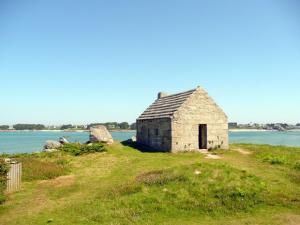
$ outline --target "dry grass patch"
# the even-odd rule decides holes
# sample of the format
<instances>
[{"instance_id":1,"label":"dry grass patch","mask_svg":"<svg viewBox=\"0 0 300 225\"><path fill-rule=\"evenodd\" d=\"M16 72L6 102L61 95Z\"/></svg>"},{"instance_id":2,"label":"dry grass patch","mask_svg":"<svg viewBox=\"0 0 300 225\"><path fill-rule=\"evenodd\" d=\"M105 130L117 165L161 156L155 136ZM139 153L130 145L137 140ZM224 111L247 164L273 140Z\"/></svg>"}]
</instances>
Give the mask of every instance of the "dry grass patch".
<instances>
[{"instance_id":1,"label":"dry grass patch","mask_svg":"<svg viewBox=\"0 0 300 225\"><path fill-rule=\"evenodd\" d=\"M234 148L231 150L236 151L243 155L248 155L252 154L252 153L246 150L239 148Z\"/></svg>"},{"instance_id":2,"label":"dry grass patch","mask_svg":"<svg viewBox=\"0 0 300 225\"><path fill-rule=\"evenodd\" d=\"M18 160L22 162L22 167L23 171L22 176L23 181L45 180L51 179L67 174L67 168L65 164L60 162L62 161L57 162L43 161L39 159L31 158L19 158Z\"/></svg>"},{"instance_id":3,"label":"dry grass patch","mask_svg":"<svg viewBox=\"0 0 300 225\"><path fill-rule=\"evenodd\" d=\"M146 172L148 173L143 173L137 176L136 179L137 182L140 183L148 185L163 185L173 181L185 181L186 179L186 177L182 175L178 174L176 174L171 170L155 170L157 171Z\"/></svg>"},{"instance_id":4,"label":"dry grass patch","mask_svg":"<svg viewBox=\"0 0 300 225\"><path fill-rule=\"evenodd\" d=\"M39 184L53 187L55 188L66 187L74 185L75 181L75 177L74 175L70 175L68 176L61 176L51 180L44 180L39 182Z\"/></svg>"},{"instance_id":5,"label":"dry grass patch","mask_svg":"<svg viewBox=\"0 0 300 225\"><path fill-rule=\"evenodd\" d=\"M287 214L289 215L286 215L287 225L299 225L300 223L300 215L291 214Z\"/></svg>"}]
</instances>

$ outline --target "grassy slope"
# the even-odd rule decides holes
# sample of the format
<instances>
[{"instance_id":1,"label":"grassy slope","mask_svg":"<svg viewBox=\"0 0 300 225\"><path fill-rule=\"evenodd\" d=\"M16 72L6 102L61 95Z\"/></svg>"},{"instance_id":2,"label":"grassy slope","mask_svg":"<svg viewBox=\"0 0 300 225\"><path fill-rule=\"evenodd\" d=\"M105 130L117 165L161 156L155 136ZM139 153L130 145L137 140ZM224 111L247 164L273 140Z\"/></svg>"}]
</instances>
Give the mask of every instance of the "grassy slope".
<instances>
[{"instance_id":1,"label":"grassy slope","mask_svg":"<svg viewBox=\"0 0 300 225\"><path fill-rule=\"evenodd\" d=\"M44 224L48 223L57 224L224 224L271 224L300 224L300 171L298 167L300 158L300 149L252 145L232 145L230 151L221 151L215 152L223 158L219 160L206 159L203 155L196 153L168 154L158 153L141 153L129 147L125 147L120 144L113 144L107 153L99 153L75 157L64 154L53 154L38 160L56 162L68 162L68 174L52 180L40 181L31 179L23 184L22 191L9 196L7 203L0 207L0 224Z\"/></svg>"}]
</instances>

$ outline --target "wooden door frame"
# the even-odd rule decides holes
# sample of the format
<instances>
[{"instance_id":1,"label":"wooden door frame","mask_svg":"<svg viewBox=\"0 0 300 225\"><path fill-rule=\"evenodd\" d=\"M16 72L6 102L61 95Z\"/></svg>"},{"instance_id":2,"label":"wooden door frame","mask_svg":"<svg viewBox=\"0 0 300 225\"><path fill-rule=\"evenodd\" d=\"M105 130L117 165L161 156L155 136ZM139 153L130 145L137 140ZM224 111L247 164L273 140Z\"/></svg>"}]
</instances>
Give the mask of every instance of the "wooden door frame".
<instances>
[{"instance_id":1,"label":"wooden door frame","mask_svg":"<svg viewBox=\"0 0 300 225\"><path fill-rule=\"evenodd\" d=\"M208 145L207 136L207 124L199 124L198 127L198 145L199 149L207 149Z\"/></svg>"}]
</instances>

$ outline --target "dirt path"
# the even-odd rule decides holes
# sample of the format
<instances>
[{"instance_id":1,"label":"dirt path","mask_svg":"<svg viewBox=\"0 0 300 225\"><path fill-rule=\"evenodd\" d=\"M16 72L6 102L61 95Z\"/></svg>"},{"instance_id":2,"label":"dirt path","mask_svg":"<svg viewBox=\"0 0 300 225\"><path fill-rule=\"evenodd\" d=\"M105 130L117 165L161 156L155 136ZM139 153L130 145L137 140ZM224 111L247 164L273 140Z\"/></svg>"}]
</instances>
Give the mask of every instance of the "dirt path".
<instances>
[{"instance_id":1,"label":"dirt path","mask_svg":"<svg viewBox=\"0 0 300 225\"><path fill-rule=\"evenodd\" d=\"M206 158L207 159L211 159L218 160L223 158L219 156L214 154L209 153L209 151L205 149L203 150L198 151L202 154L206 155L205 159Z\"/></svg>"},{"instance_id":2,"label":"dirt path","mask_svg":"<svg viewBox=\"0 0 300 225\"><path fill-rule=\"evenodd\" d=\"M221 159L223 158L217 155L210 154L206 154L208 155L204 158L209 159L215 159L216 160Z\"/></svg>"},{"instance_id":3,"label":"dirt path","mask_svg":"<svg viewBox=\"0 0 300 225\"><path fill-rule=\"evenodd\" d=\"M231 150L236 151L243 155L248 155L252 154L252 153L243 149L239 148L235 148Z\"/></svg>"}]
</instances>

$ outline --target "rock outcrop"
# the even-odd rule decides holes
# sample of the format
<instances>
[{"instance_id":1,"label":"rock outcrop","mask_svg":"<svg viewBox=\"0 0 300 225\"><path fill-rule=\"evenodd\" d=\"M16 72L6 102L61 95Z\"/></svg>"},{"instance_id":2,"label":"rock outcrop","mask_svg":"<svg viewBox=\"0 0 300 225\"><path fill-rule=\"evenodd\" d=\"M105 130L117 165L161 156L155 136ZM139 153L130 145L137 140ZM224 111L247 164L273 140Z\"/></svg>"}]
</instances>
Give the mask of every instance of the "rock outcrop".
<instances>
[{"instance_id":1,"label":"rock outcrop","mask_svg":"<svg viewBox=\"0 0 300 225\"><path fill-rule=\"evenodd\" d=\"M58 150L58 147L59 149L62 145L60 142L51 140L48 140L44 146L44 150L42 151L48 152L52 152Z\"/></svg>"},{"instance_id":2,"label":"rock outcrop","mask_svg":"<svg viewBox=\"0 0 300 225\"><path fill-rule=\"evenodd\" d=\"M90 142L103 142L108 144L112 144L114 142L112 137L111 135L105 126L101 125L97 125L99 126L91 127L90 130Z\"/></svg>"}]
</instances>

